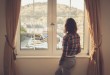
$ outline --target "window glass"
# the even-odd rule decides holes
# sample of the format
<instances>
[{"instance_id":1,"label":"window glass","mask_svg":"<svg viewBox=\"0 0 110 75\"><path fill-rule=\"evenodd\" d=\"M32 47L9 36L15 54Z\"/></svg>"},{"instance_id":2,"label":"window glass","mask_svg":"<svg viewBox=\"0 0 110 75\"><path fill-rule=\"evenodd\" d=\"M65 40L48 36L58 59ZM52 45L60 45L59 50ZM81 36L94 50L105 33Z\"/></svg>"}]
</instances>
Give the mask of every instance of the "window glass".
<instances>
[{"instance_id":1,"label":"window glass","mask_svg":"<svg viewBox=\"0 0 110 75\"><path fill-rule=\"evenodd\" d=\"M47 0L22 0L21 5L20 20L20 48L23 49L27 49L25 50L30 49L36 50L41 49L47 49L48 47L48 43L47 39L48 41L47 28L47 12L48 14L47 7Z\"/></svg>"},{"instance_id":2,"label":"window glass","mask_svg":"<svg viewBox=\"0 0 110 75\"><path fill-rule=\"evenodd\" d=\"M62 47L62 40L64 33L63 35L64 31L64 26L67 19L67 18L71 17L74 18L77 24L78 30L77 32L79 33L81 39L80 43L81 41L81 48L83 48L84 42L83 43L84 37L84 23L85 25L84 19L84 15L85 17L84 12L84 1L82 0L57 0L57 40L58 38L57 42L58 40L57 45L57 49L61 49Z\"/></svg>"}]
</instances>

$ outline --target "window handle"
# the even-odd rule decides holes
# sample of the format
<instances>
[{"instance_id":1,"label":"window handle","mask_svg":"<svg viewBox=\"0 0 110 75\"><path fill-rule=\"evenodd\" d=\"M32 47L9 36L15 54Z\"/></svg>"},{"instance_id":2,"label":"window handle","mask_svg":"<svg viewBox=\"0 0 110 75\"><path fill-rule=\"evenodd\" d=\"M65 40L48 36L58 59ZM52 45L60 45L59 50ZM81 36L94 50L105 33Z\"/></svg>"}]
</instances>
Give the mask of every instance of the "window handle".
<instances>
[{"instance_id":1,"label":"window handle","mask_svg":"<svg viewBox=\"0 0 110 75\"><path fill-rule=\"evenodd\" d=\"M51 23L52 26L56 24L52 23Z\"/></svg>"}]
</instances>

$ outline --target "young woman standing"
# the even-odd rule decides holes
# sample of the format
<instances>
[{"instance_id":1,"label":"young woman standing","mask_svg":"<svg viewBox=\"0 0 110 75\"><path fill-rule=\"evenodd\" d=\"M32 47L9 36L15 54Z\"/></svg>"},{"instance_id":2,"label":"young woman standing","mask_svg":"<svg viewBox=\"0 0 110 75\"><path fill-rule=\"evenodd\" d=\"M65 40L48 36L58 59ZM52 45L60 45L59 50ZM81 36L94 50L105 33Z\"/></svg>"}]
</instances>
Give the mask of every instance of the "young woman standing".
<instances>
[{"instance_id":1,"label":"young woman standing","mask_svg":"<svg viewBox=\"0 0 110 75\"><path fill-rule=\"evenodd\" d=\"M78 33L77 32L77 26L75 20L72 18L68 18L65 25L65 33L66 33L64 37L63 36L63 40L62 47L63 45L63 50L61 58L59 62L59 67L55 73L55 75L70 75L71 71L71 70L74 66L76 62L75 55L81 52L80 43L80 37Z\"/></svg>"}]
</instances>

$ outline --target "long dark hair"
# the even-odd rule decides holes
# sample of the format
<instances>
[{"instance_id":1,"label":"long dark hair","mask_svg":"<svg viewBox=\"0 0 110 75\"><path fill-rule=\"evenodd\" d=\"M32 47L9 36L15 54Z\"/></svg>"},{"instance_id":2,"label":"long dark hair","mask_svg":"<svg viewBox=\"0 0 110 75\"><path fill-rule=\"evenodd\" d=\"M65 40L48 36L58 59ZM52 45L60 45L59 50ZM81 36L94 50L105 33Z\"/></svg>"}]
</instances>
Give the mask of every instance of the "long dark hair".
<instances>
[{"instance_id":1,"label":"long dark hair","mask_svg":"<svg viewBox=\"0 0 110 75\"><path fill-rule=\"evenodd\" d=\"M75 20L73 18L69 18L66 20L65 29L65 33L73 33L73 34L77 32L77 26Z\"/></svg>"}]
</instances>

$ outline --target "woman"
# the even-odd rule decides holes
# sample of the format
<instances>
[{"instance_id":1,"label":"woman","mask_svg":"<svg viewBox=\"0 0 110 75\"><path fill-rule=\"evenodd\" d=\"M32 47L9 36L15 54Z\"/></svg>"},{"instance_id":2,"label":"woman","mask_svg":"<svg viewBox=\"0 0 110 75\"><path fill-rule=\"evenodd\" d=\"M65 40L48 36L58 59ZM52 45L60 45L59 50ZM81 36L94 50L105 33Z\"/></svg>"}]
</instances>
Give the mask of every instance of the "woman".
<instances>
[{"instance_id":1,"label":"woman","mask_svg":"<svg viewBox=\"0 0 110 75\"><path fill-rule=\"evenodd\" d=\"M75 20L72 18L68 18L65 25L65 33L66 33L64 37L63 38L63 45L62 43L63 47L63 52L61 58L59 62L59 67L55 73L55 75L70 75L71 71L71 70L75 64L76 60L75 59L75 55L79 53L80 53L81 50L80 45L80 37L77 32L77 26Z\"/></svg>"}]
</instances>

